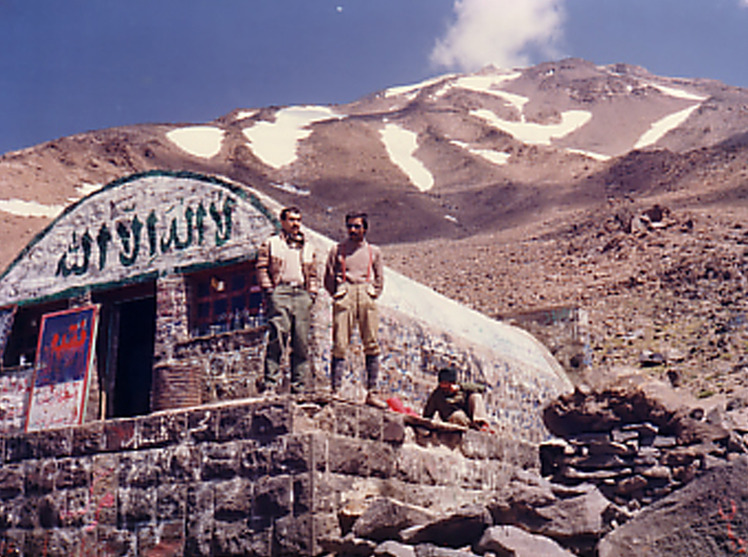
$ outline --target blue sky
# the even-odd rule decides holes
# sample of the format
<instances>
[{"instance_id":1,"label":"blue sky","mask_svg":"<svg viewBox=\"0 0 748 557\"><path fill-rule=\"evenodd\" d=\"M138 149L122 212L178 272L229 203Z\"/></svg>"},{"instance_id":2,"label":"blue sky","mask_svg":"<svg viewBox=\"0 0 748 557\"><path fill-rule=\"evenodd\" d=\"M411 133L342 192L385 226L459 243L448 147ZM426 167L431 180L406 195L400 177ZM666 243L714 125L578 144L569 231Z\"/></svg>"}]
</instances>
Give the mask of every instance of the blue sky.
<instances>
[{"instance_id":1,"label":"blue sky","mask_svg":"<svg viewBox=\"0 0 748 557\"><path fill-rule=\"evenodd\" d=\"M714 78L731 85L748 87L748 0L0 0L0 154L73 133L121 125L151 122L206 122L237 108L309 103L328 104L349 102L374 91L453 71L472 71L490 63L503 67L525 66L573 55L600 64L623 62L640 65L659 75Z\"/></svg>"}]
</instances>

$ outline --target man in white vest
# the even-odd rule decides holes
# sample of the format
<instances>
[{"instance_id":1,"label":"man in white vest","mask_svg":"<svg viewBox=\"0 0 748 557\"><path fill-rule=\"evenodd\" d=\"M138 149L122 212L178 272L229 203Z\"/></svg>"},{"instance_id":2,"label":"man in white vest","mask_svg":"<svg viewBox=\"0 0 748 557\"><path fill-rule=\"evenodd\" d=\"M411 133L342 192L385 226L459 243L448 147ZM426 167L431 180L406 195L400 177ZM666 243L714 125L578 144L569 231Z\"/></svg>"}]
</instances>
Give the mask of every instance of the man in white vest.
<instances>
[{"instance_id":1,"label":"man in white vest","mask_svg":"<svg viewBox=\"0 0 748 557\"><path fill-rule=\"evenodd\" d=\"M256 265L259 283L266 295L268 318L269 335L264 366L264 391L275 392L280 382L280 363L286 347L290 345L290 389L292 393L303 393L310 385L309 346L310 310L319 287L316 256L314 249L301 230L302 216L299 208L292 206L283 209L280 214L281 232L272 236L260 246Z\"/></svg>"}]
</instances>

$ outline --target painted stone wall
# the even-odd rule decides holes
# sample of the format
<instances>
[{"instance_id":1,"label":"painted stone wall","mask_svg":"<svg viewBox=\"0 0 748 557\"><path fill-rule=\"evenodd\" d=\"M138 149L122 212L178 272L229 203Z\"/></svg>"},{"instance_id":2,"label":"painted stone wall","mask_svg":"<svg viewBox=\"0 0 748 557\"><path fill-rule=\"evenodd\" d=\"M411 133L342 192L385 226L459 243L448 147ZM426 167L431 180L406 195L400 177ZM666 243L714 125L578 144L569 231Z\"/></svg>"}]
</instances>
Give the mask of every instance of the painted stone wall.
<instances>
[{"instance_id":1,"label":"painted stone wall","mask_svg":"<svg viewBox=\"0 0 748 557\"><path fill-rule=\"evenodd\" d=\"M283 397L161 413L135 419L119 419L39 433L12 435L0 440L0 555L51 556L163 555L226 556L321 555L327 542L343 537L340 510L381 495L436 511L451 511L463 504L481 501L488 492L506 485L514 467L533 468L537 460L536 448L512 438L473 432L436 434L420 439L399 414L346 403L312 398L304 400Z\"/></svg>"}]
</instances>

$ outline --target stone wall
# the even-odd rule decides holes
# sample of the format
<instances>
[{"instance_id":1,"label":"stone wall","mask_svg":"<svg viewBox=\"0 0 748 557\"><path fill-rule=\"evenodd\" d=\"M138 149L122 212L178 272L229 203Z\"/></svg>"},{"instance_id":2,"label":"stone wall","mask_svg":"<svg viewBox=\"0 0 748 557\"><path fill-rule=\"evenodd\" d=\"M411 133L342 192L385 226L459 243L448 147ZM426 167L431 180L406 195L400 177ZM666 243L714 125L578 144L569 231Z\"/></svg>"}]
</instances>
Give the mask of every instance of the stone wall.
<instances>
[{"instance_id":1,"label":"stone wall","mask_svg":"<svg viewBox=\"0 0 748 557\"><path fill-rule=\"evenodd\" d=\"M344 511L381 495L439 511L451 510L462 504L480 501L485 491L505 486L514 467L533 468L536 461L536 447L520 441L471 431L441 431L406 425L404 415L328 399L296 399L280 397L157 413L145 417L97 422L79 427L10 436L0 439L0 554L30 555L319 555L327 544L345 534Z\"/></svg>"}]
</instances>

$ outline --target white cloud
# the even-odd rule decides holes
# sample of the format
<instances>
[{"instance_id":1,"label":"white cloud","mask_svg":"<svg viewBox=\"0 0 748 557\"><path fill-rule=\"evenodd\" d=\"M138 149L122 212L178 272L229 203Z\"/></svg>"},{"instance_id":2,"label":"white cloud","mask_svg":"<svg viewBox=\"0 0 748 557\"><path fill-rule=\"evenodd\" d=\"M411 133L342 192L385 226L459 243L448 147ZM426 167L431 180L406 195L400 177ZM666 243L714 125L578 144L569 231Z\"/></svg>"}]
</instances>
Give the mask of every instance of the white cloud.
<instances>
[{"instance_id":1,"label":"white cloud","mask_svg":"<svg viewBox=\"0 0 748 557\"><path fill-rule=\"evenodd\" d=\"M541 56L545 60L557 57L559 53L557 47L562 36L562 26L564 19L564 0L455 0L454 10L457 18L442 38L438 40L431 54L432 62L439 66L473 72L489 64L504 68L531 65L531 52Z\"/></svg>"}]
</instances>

